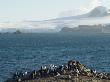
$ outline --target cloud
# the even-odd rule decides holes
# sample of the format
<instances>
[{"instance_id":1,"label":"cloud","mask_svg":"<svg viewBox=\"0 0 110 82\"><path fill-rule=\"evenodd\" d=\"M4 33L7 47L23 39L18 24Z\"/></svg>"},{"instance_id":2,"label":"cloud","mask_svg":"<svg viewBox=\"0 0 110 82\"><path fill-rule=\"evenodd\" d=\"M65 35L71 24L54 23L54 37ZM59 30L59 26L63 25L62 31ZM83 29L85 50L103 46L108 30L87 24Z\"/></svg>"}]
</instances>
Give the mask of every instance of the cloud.
<instances>
[{"instance_id":1,"label":"cloud","mask_svg":"<svg viewBox=\"0 0 110 82\"><path fill-rule=\"evenodd\" d=\"M11 28L15 26L15 24L13 23L7 22L3 22L5 23L0 23L0 28L6 28L4 27L9 28L11 27Z\"/></svg>"},{"instance_id":2,"label":"cloud","mask_svg":"<svg viewBox=\"0 0 110 82\"><path fill-rule=\"evenodd\" d=\"M59 17L63 17L74 16L84 14L82 13L86 10L84 9L79 8L77 9L66 11L64 11L59 14Z\"/></svg>"},{"instance_id":3,"label":"cloud","mask_svg":"<svg viewBox=\"0 0 110 82\"><path fill-rule=\"evenodd\" d=\"M89 3L88 4L88 5L80 7L80 8L75 9L61 12L59 15L59 17L63 17L74 16L84 14L92 10L93 9L98 6L103 6L103 1L101 0L93 0Z\"/></svg>"},{"instance_id":4,"label":"cloud","mask_svg":"<svg viewBox=\"0 0 110 82\"><path fill-rule=\"evenodd\" d=\"M89 7L88 8L92 9L98 6L103 6L103 1L101 0L93 0L90 4L89 2Z\"/></svg>"}]
</instances>

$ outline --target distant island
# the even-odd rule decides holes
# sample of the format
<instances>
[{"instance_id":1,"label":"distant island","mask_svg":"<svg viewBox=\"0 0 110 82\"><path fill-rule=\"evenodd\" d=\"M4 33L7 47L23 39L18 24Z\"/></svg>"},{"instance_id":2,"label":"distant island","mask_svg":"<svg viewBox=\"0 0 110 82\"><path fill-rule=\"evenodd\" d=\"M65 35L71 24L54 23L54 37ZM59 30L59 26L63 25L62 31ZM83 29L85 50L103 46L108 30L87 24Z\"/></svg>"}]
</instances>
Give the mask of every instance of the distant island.
<instances>
[{"instance_id":1,"label":"distant island","mask_svg":"<svg viewBox=\"0 0 110 82\"><path fill-rule=\"evenodd\" d=\"M110 33L110 23L106 23L108 24L104 24L90 25L79 25L76 27L67 26L63 26L63 25L57 28L62 28L60 30L55 32L56 31L51 30L51 32L46 31L48 32L38 32L37 29L36 29L30 30L32 29L28 30L30 29L26 30L25 28L25 30L21 29L13 29L15 28L11 29L12 28L8 29L4 29L4 31L0 33L3 34L16 34L29 33Z\"/></svg>"},{"instance_id":2,"label":"distant island","mask_svg":"<svg viewBox=\"0 0 110 82\"><path fill-rule=\"evenodd\" d=\"M15 30L17 31L13 32L13 34L19 34L23 33L19 30Z\"/></svg>"},{"instance_id":3,"label":"distant island","mask_svg":"<svg viewBox=\"0 0 110 82\"><path fill-rule=\"evenodd\" d=\"M60 32L66 33L70 32L68 33L73 32L78 32L91 33L110 33L110 24L106 24L102 25L103 24L100 24L96 25L80 25L77 27L72 28L68 27L63 27Z\"/></svg>"},{"instance_id":4,"label":"distant island","mask_svg":"<svg viewBox=\"0 0 110 82\"><path fill-rule=\"evenodd\" d=\"M13 28L5 29L0 33L3 34L16 34L29 33L110 33L110 23L105 23L107 24L99 24L95 25L97 24L93 25L79 25L75 27L67 26L64 25L63 27L63 25L57 28L60 28L59 31L53 31L51 28L50 31L44 32L37 32L40 30L34 29L27 29L29 30L25 29L17 29Z\"/></svg>"}]
</instances>

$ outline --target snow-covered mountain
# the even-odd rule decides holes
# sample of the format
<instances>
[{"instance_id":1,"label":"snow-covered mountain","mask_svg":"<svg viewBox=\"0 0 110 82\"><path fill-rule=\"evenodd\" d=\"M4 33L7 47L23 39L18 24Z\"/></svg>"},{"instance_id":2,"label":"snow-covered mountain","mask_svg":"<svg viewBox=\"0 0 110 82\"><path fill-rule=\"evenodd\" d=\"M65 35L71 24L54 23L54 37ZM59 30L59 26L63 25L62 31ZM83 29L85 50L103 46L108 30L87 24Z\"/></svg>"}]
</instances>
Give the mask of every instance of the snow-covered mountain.
<instances>
[{"instance_id":1,"label":"snow-covered mountain","mask_svg":"<svg viewBox=\"0 0 110 82\"><path fill-rule=\"evenodd\" d=\"M102 6L97 6L99 7L96 7L92 10L89 12L82 15L75 16L71 16L67 17L57 18L58 19L62 19L65 20L63 19L67 20L71 19L75 19L88 18L101 17L107 16L108 14L107 8Z\"/></svg>"},{"instance_id":2,"label":"snow-covered mountain","mask_svg":"<svg viewBox=\"0 0 110 82\"><path fill-rule=\"evenodd\" d=\"M85 25L100 24L105 24L110 23L110 15L107 10L107 8L102 6L99 6L95 8L89 12L85 14L76 16L63 17L49 20L42 21L38 23L37 21L36 23L34 22L35 25L38 25L38 27L43 28L43 27L46 28L46 27L49 28L49 27L55 30L55 31L59 31L60 29L64 27L68 27L72 28L73 26L73 28L79 25Z\"/></svg>"},{"instance_id":3,"label":"snow-covered mountain","mask_svg":"<svg viewBox=\"0 0 110 82\"><path fill-rule=\"evenodd\" d=\"M108 14L106 7L100 6L97 7L90 12L89 12L88 16L91 17L101 17L109 15Z\"/></svg>"},{"instance_id":4,"label":"snow-covered mountain","mask_svg":"<svg viewBox=\"0 0 110 82\"><path fill-rule=\"evenodd\" d=\"M21 22L17 24L12 25L12 27L10 25L10 29L11 28L17 28L26 32L27 29L29 33L30 32L56 32L60 31L63 27L69 27L73 28L79 25L88 25L99 24L103 24L110 23L110 15L107 10L107 8L102 6L99 6L95 8L89 12L85 14L76 16L63 17L54 19L39 21L27 21ZM8 28L9 28L8 24L7 27ZM32 30L33 29L35 30Z\"/></svg>"}]
</instances>

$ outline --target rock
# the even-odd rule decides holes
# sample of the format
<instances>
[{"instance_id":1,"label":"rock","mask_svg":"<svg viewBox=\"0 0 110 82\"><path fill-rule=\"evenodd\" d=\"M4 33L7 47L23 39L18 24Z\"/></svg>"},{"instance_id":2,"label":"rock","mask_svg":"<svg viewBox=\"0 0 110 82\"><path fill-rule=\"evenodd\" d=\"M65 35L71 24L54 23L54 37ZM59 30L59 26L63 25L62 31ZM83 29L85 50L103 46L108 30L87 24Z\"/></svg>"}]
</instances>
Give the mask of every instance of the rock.
<instances>
[{"instance_id":1,"label":"rock","mask_svg":"<svg viewBox=\"0 0 110 82\"><path fill-rule=\"evenodd\" d=\"M8 79L4 82L35 82L33 81L38 82L67 82L72 81L72 82L77 79L77 81L75 82L80 82L80 81L80 80L84 80L88 82L93 82L97 81L97 79L99 79L101 80L97 82L100 82L104 80L108 82L108 79L110 82L110 74L108 73L99 73L88 68L84 65L82 64L78 61L74 60L69 60L67 64L59 66L54 66L53 64L51 68L50 66L49 68L45 66L43 67L42 65L40 70L36 70L28 72L27 71L23 73L23 72L18 73L18 72L14 74L13 73L13 77L9 79ZM82 82L83 82L85 81L81 81ZM93 81L94 79L95 81ZM87 81L88 80L90 81Z\"/></svg>"}]
</instances>

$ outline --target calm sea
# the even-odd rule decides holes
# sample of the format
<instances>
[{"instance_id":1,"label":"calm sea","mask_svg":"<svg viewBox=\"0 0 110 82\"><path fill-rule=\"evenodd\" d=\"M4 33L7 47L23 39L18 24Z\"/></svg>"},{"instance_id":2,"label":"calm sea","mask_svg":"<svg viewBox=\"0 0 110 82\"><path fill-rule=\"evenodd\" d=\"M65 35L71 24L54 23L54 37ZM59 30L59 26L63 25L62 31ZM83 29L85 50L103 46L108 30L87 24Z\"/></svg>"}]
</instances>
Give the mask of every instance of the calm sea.
<instances>
[{"instance_id":1,"label":"calm sea","mask_svg":"<svg viewBox=\"0 0 110 82\"><path fill-rule=\"evenodd\" d=\"M55 34L1 34L0 37L0 82L1 82L11 76L15 71L24 70L28 70L39 69L40 66L43 65L53 64L58 65L63 64L69 60L73 59L78 60L82 63L87 65L90 68L95 69L102 72L110 72L110 34L62 34L59 33Z\"/></svg>"}]
</instances>

